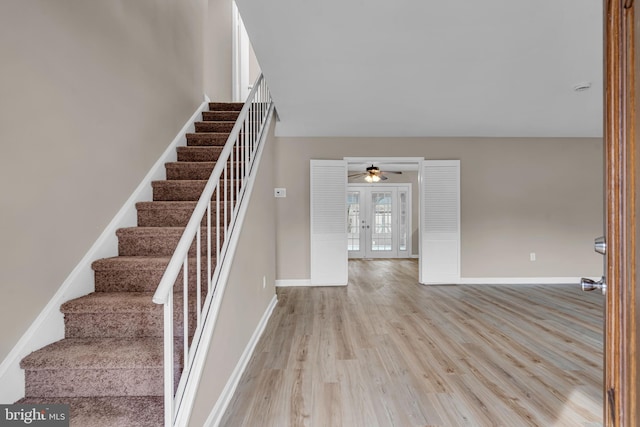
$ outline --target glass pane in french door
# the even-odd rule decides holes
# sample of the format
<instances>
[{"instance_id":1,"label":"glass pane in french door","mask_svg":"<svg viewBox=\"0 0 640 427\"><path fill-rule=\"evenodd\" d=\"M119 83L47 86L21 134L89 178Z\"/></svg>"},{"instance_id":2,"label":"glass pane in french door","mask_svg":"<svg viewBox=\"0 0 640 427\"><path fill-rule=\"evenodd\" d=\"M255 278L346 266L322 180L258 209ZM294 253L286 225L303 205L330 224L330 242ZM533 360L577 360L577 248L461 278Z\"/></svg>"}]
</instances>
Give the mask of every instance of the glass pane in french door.
<instances>
[{"instance_id":1,"label":"glass pane in french door","mask_svg":"<svg viewBox=\"0 0 640 427\"><path fill-rule=\"evenodd\" d=\"M371 191L372 220L372 230L370 244L370 249L372 252L383 251L391 251L393 247L392 216L392 204L393 200L391 191Z\"/></svg>"},{"instance_id":2,"label":"glass pane in french door","mask_svg":"<svg viewBox=\"0 0 640 427\"><path fill-rule=\"evenodd\" d=\"M348 215L347 219L348 235L348 251L360 251L360 191L349 191L347 194L347 203Z\"/></svg>"},{"instance_id":3,"label":"glass pane in french door","mask_svg":"<svg viewBox=\"0 0 640 427\"><path fill-rule=\"evenodd\" d=\"M409 234L408 225L408 199L407 201L408 192L403 190L398 190L399 204L399 213L398 248L399 251L408 251L408 232Z\"/></svg>"}]
</instances>

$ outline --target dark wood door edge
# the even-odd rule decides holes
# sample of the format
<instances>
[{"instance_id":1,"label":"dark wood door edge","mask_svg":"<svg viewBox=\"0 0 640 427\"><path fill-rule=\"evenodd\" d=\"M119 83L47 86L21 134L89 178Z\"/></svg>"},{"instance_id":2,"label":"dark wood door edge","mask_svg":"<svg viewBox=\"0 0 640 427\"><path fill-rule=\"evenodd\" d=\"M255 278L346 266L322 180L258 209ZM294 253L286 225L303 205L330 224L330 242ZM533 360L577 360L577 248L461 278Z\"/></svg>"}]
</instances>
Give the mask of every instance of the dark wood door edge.
<instances>
[{"instance_id":1,"label":"dark wood door edge","mask_svg":"<svg viewBox=\"0 0 640 427\"><path fill-rule=\"evenodd\" d=\"M607 245L607 278L608 286L605 319L605 407L604 414L605 426L637 426L636 362L635 267L635 145L634 56L633 28L634 10L633 3L626 0L604 0L605 56L605 99L604 128L605 150L606 225Z\"/></svg>"}]
</instances>

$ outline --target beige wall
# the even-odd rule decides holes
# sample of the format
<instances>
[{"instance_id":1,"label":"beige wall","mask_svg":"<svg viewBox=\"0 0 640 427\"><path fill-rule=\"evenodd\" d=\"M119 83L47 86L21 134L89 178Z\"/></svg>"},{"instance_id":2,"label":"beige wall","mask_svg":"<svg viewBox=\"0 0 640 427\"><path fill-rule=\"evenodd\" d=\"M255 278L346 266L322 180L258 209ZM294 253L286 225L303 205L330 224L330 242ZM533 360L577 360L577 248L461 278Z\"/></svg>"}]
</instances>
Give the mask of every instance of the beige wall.
<instances>
[{"instance_id":1,"label":"beige wall","mask_svg":"<svg viewBox=\"0 0 640 427\"><path fill-rule=\"evenodd\" d=\"M273 166L274 147L272 126L270 137L265 147L256 182L235 257L215 330L189 425L202 426L213 408L258 324L275 293L275 210L273 192L274 173ZM263 276L267 286L263 289Z\"/></svg>"},{"instance_id":2,"label":"beige wall","mask_svg":"<svg viewBox=\"0 0 640 427\"><path fill-rule=\"evenodd\" d=\"M232 0L206 0L207 10L204 15L205 23L204 42L205 46L204 55L204 88L206 94L213 100L224 102L232 101L232 17Z\"/></svg>"},{"instance_id":3,"label":"beige wall","mask_svg":"<svg viewBox=\"0 0 640 427\"><path fill-rule=\"evenodd\" d=\"M276 146L276 187L287 187L287 198L277 200L277 280L309 280L309 160L367 156L376 157L392 156L405 157L419 156L429 159L461 159L461 257L462 277L555 277L598 276L602 274L602 258L593 252L593 239L602 233L602 144L600 139L565 138L561 139L403 138L278 138ZM529 252L536 252L537 262L529 261Z\"/></svg>"},{"instance_id":4,"label":"beige wall","mask_svg":"<svg viewBox=\"0 0 640 427\"><path fill-rule=\"evenodd\" d=\"M153 0L89 2L81 0L24 0L0 2L0 141L2 148L0 159L0 218L3 232L0 247L0 324L12 326L0 329L0 361L8 353L99 235L202 100L203 88L205 2L198 0ZM208 70L214 69L214 59L208 59ZM231 68L221 62L220 68ZM230 93L230 79L226 84Z\"/></svg>"}]
</instances>

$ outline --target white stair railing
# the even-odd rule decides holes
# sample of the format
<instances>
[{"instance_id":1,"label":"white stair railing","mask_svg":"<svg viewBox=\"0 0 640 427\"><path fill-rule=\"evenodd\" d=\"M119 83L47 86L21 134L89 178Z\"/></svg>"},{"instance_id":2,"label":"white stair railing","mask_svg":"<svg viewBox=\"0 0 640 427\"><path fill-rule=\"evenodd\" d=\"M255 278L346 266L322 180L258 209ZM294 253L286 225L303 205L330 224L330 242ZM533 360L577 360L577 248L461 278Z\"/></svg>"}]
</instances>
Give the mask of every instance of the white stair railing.
<instances>
[{"instance_id":1,"label":"white stair railing","mask_svg":"<svg viewBox=\"0 0 640 427\"><path fill-rule=\"evenodd\" d=\"M203 327L212 306L216 306L213 300L222 298L222 292L216 292L221 281L221 269L225 262L231 262L227 257L229 241L235 230L237 214L244 196L247 181L256 168L255 161L268 119L274 108L270 93L262 75L260 75L241 111L181 238L153 297L153 303L164 305L164 406L165 426L173 426L191 371L198 346L202 338ZM174 287L180 286L179 275L182 275L182 311L174 307ZM177 319L183 323L181 342L174 332L174 310L178 314ZM181 367L182 371L177 387L174 381Z\"/></svg>"}]
</instances>

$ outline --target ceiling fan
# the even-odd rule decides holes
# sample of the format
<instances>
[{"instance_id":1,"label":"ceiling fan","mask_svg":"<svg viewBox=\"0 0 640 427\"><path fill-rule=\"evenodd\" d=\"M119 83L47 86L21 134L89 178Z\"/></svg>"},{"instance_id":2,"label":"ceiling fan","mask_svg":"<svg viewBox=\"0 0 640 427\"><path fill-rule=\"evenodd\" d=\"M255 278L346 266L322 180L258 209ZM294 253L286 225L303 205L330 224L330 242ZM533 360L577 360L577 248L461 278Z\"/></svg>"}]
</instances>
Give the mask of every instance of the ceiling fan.
<instances>
[{"instance_id":1,"label":"ceiling fan","mask_svg":"<svg viewBox=\"0 0 640 427\"><path fill-rule=\"evenodd\" d=\"M366 168L366 172L352 174L348 176L351 178L364 177L365 181L372 183L377 182L388 179L389 178L383 174L402 174L402 171L381 171L379 167L372 165Z\"/></svg>"}]
</instances>

